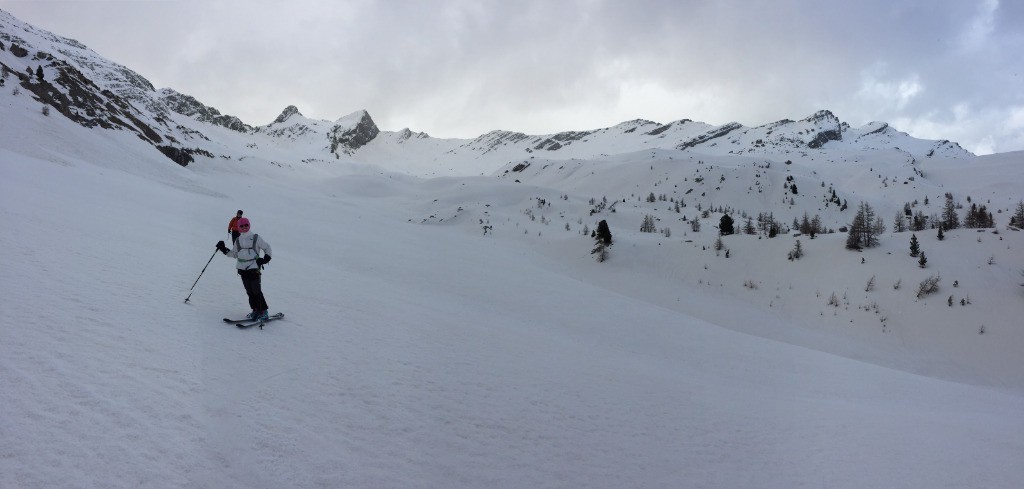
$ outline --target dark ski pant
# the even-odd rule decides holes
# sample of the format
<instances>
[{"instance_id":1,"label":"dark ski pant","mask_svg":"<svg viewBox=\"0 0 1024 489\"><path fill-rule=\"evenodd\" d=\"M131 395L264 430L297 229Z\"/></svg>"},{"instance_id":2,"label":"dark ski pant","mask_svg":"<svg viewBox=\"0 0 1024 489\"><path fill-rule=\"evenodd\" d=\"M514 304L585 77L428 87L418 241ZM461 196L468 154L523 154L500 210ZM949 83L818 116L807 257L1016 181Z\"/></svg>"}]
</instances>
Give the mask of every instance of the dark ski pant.
<instances>
[{"instance_id":1,"label":"dark ski pant","mask_svg":"<svg viewBox=\"0 0 1024 489\"><path fill-rule=\"evenodd\" d=\"M252 310L261 312L269 309L262 292L261 287L261 274L259 269L251 269L247 270L239 270L238 272L241 277L245 290L248 296L249 304Z\"/></svg>"}]
</instances>

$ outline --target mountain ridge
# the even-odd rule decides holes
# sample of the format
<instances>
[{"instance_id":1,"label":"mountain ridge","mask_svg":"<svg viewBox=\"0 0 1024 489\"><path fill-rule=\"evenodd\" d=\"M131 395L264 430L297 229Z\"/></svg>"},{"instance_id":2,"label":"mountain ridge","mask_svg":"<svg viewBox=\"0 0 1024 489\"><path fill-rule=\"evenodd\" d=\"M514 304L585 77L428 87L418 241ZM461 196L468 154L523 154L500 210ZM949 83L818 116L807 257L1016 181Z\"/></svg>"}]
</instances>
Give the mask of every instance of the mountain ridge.
<instances>
[{"instance_id":1,"label":"mountain ridge","mask_svg":"<svg viewBox=\"0 0 1024 489\"><path fill-rule=\"evenodd\" d=\"M332 122L305 118L294 104L286 107L272 123L256 127L172 88L155 89L145 77L96 53L82 43L29 25L0 9L0 40L32 55L18 56L8 49L0 51L0 65L17 76L17 83L41 102L83 126L131 131L179 164L186 165L198 157L246 159L254 154L238 154L218 139L216 127L223 127L251 139L247 147L260 148L287 142L295 160L351 159L363 163L386 164L375 156L383 153L402 159L425 158L440 162L449 156L474 161L472 173L492 171L516 159L543 153L546 158L569 159L648 149L675 149L704 154L757 154L782 157L791 152L858 148L869 150L899 148L918 159L936 156L959 158L974 156L954 142L921 140L892 129L888 123L873 123L854 129L827 110L820 110L800 120L784 119L752 128L735 121L719 126L684 119L663 123L636 118L607 128L565 131L553 134L534 135L504 130L491 131L472 139L438 138L416 132L418 144L383 149L371 147L411 141L412 130L382 131L364 108ZM45 74L41 78L27 75L34 66ZM381 134L392 136L378 140Z\"/></svg>"}]
</instances>

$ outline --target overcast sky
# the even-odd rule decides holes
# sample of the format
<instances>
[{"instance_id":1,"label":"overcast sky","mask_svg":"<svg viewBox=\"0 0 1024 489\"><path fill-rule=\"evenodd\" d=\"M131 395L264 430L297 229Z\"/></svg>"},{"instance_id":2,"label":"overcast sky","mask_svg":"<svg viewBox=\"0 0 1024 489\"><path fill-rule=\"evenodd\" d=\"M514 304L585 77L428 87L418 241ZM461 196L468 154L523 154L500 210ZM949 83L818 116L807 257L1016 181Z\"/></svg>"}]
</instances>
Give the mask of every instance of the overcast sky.
<instances>
[{"instance_id":1,"label":"overcast sky","mask_svg":"<svg viewBox=\"0 0 1024 489\"><path fill-rule=\"evenodd\" d=\"M686 118L717 125L734 121L753 126L781 119L799 119L825 108L855 127L877 119L920 138L954 140L977 154L1024 150L1024 0L420 0L396 1L350 0L76 0L0 0L0 7L24 21L84 43L98 53L142 74L158 88L170 87L255 126L269 123L289 104L308 117L331 120L365 108L382 129L395 131L406 127L438 137L472 138L497 128L535 134L600 128L637 118L666 122Z\"/></svg>"}]
</instances>

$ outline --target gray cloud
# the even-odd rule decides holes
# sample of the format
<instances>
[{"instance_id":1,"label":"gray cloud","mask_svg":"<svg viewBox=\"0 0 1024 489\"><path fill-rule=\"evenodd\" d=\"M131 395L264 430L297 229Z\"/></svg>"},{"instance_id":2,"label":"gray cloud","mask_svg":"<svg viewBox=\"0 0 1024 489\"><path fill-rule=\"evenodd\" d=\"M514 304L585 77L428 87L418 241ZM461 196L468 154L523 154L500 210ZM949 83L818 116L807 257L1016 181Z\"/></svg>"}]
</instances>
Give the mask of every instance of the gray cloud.
<instances>
[{"instance_id":1,"label":"gray cloud","mask_svg":"<svg viewBox=\"0 0 1024 489\"><path fill-rule=\"evenodd\" d=\"M798 0L754 1L471 0L419 1L38 1L0 0L0 7L27 21L83 42L101 54L138 71L157 85L172 87L253 124L266 124L291 103L308 116L330 120L365 107L385 130L408 127L442 137L472 137L497 128L537 134L609 126L628 119L644 118L665 122L686 117L716 124L735 121L752 126L784 118L800 118L825 107L855 126L880 119L921 138L956 140L971 150L982 153L1024 150L1024 9L1019 2L944 0L866 0L855 2Z\"/></svg>"}]
</instances>

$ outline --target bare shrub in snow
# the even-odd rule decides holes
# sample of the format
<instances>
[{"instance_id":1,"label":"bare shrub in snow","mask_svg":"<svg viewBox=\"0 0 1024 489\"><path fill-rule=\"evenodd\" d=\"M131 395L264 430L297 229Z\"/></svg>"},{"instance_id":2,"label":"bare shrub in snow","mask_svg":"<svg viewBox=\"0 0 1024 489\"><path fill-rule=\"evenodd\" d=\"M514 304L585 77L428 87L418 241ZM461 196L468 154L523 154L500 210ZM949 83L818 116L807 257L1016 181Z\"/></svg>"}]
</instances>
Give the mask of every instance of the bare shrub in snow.
<instances>
[{"instance_id":1,"label":"bare shrub in snow","mask_svg":"<svg viewBox=\"0 0 1024 489\"><path fill-rule=\"evenodd\" d=\"M932 275L924 280L920 283L917 289L917 298L920 298L928 294L932 293L937 292L939 288L938 285L941 279L940 275Z\"/></svg>"}]
</instances>

